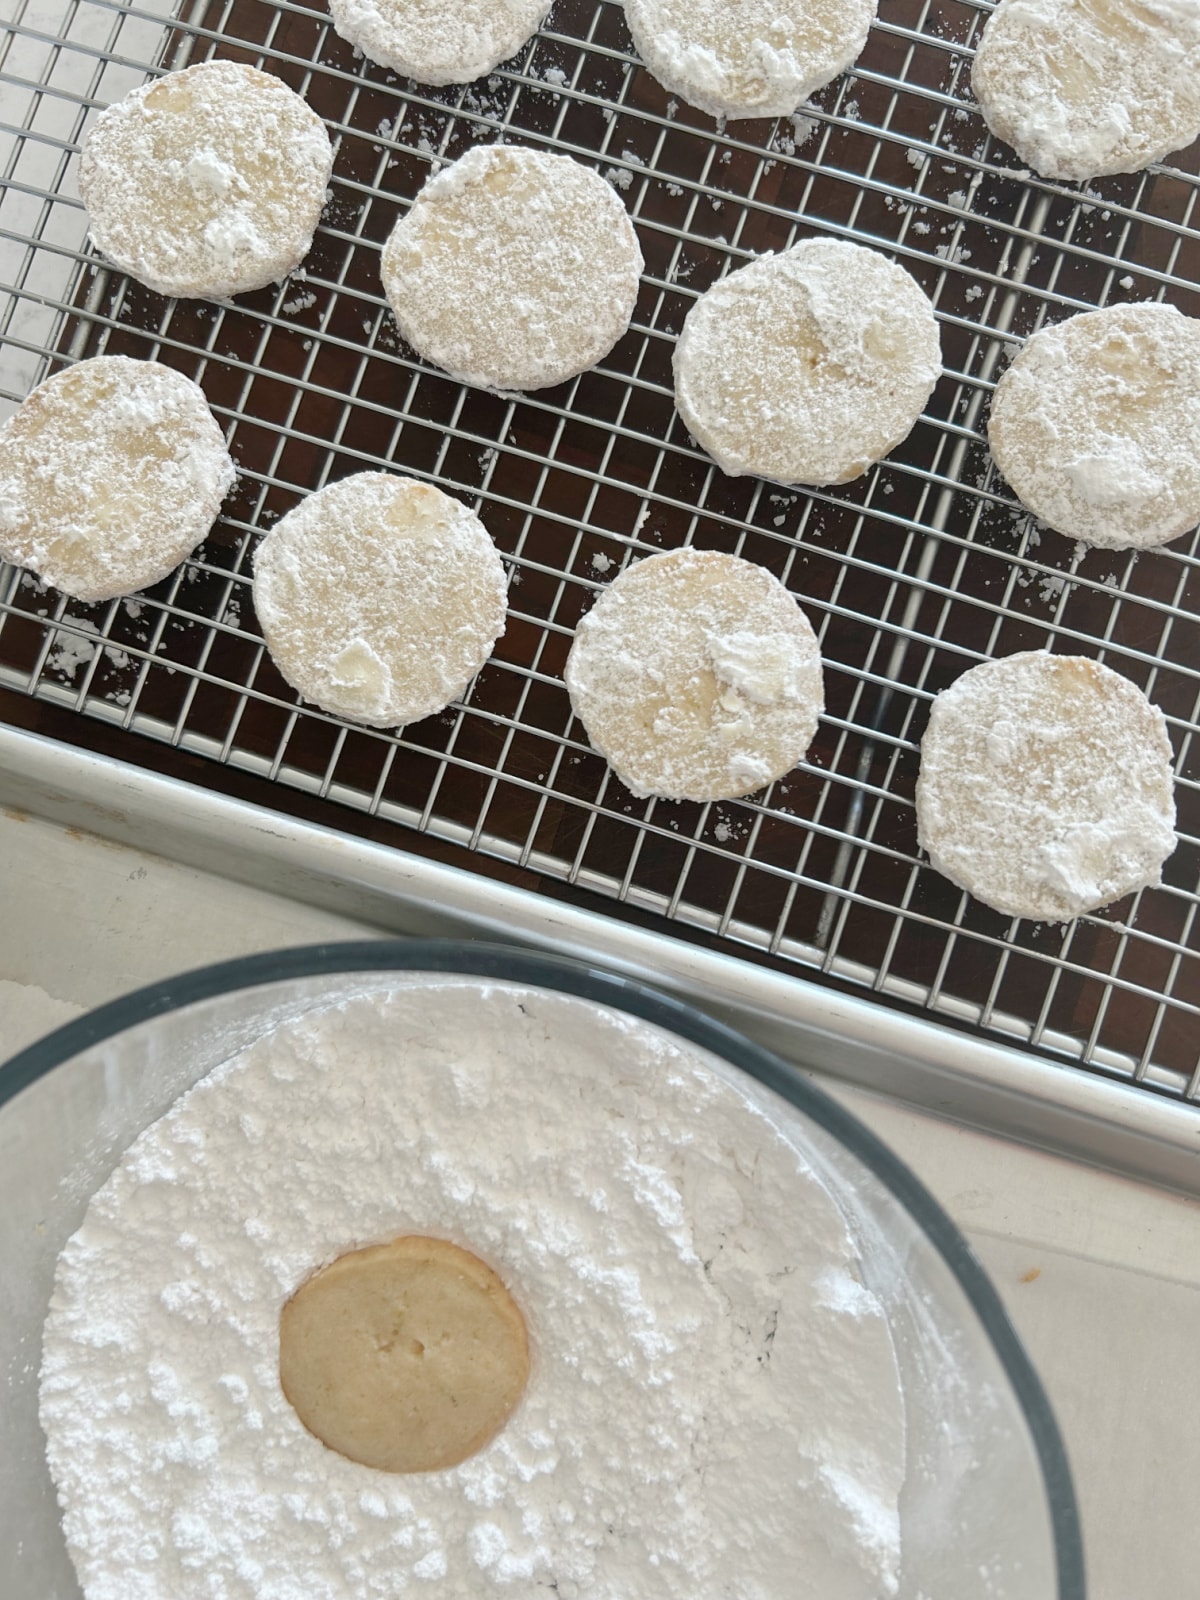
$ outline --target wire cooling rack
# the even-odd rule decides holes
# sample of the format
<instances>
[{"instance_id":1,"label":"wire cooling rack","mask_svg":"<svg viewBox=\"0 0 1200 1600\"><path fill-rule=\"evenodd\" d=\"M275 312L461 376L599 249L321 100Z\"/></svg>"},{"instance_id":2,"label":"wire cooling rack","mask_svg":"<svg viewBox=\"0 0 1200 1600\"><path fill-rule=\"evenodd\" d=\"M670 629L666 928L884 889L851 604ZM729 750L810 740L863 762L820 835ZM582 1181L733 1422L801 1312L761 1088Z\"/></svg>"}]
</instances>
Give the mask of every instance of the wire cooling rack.
<instances>
[{"instance_id":1,"label":"wire cooling rack","mask_svg":"<svg viewBox=\"0 0 1200 1600\"><path fill-rule=\"evenodd\" d=\"M751 960L826 979L1170 1096L1200 1097L1200 737L1200 566L1195 535L1143 557L1079 548L1026 518L992 468L982 436L990 392L1016 340L1077 309L1154 297L1200 315L1197 154L1083 188L1037 181L990 138L968 90L971 53L990 7L974 0L885 0L861 62L790 120L718 124L670 98L636 62L618 4L560 0L542 32L506 67L470 88L429 91L364 62L334 34L323 11L287 0L200 0L175 14L166 1L20 0L0 49L0 411L66 361L108 350L168 362L202 384L239 465L239 484L211 538L174 577L132 600L82 606L7 568L0 592L0 680L6 717L72 739L106 725L112 749L144 764L151 747L271 780L271 802L349 829L355 810L404 848L464 846L478 871L528 869L547 892L592 891L617 915L650 916ZM963 896L918 857L913 802L919 742L932 696L980 660L1040 646L1099 657L1143 687L1166 714L1175 751L1181 844L1158 887L1063 928L1010 920ZM692 445L671 404L672 346L695 296L748 258L816 234L876 244L907 267L930 294L940 317L946 373L913 436L885 463L843 489L807 493L724 476ZM761 796L710 806L634 800L589 747L560 680L573 628L600 589L633 558L686 544L731 551L771 568L799 598L822 638L828 709L808 761ZM477 506L512 571L509 630L460 706L394 734L355 729L298 702L264 653L249 586L256 538L307 491L372 466L432 479ZM419 362L399 340L380 293L378 248L434 166L497 138L565 152L598 168L617 188L636 222L647 265L631 331L596 370L556 389L507 399L459 386ZM90 115L148 75L213 55L259 63L308 97L337 142L332 193L310 259L285 284L223 305L165 300L108 269L88 250L73 157Z\"/></svg>"}]
</instances>

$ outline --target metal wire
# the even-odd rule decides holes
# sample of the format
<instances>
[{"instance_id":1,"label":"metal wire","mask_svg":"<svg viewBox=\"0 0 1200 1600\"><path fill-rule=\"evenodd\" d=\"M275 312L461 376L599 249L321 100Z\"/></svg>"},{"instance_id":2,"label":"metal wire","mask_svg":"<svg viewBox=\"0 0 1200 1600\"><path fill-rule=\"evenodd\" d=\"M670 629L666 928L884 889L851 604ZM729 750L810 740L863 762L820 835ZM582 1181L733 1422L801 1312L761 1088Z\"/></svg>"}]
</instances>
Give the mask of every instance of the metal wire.
<instances>
[{"instance_id":1,"label":"metal wire","mask_svg":"<svg viewBox=\"0 0 1200 1600\"><path fill-rule=\"evenodd\" d=\"M0 685L110 727L119 741L151 738L319 801L333 827L349 807L426 836L604 895L609 904L706 932L731 951L852 986L1164 1094L1200 1097L1200 550L1195 535L1149 557L1082 549L1026 518L992 469L982 434L990 392L1013 342L1074 309L1158 297L1200 315L1196 154L1082 189L1033 179L989 136L969 93L970 53L990 6L970 0L889 0L861 62L792 120L718 125L672 100L635 61L617 4L560 0L546 28L506 67L469 89L422 90L356 58L318 10L286 0L198 0L175 16L167 1L22 0L0 46L0 412L65 361L107 350L164 360L202 383L240 465L239 488L210 539L172 578L135 600L85 607L8 568L0 595ZM919 740L932 696L978 660L1039 646L1097 656L1142 685L1166 714L1176 753L1181 844L1159 887L1063 928L1010 921L960 894L918 858L912 802ZM689 305L717 277L756 254L816 233L875 244L910 269L934 299L948 371L911 440L854 485L809 494L722 475L690 442L671 403L670 353ZM761 797L707 806L634 801L573 723L560 675L573 628L594 594L631 558L687 543L732 551L770 567L793 590L818 628L826 661L828 713L808 762ZM392 735L351 727L297 702L264 653L248 588L255 538L306 491L370 465L428 477L476 504L511 566L509 631L460 707ZM575 155L613 181L636 222L648 266L630 333L596 371L550 392L502 398L452 385L401 346L379 290L378 247L435 164L501 137ZM331 198L310 259L287 283L226 305L166 301L106 268L88 249L72 159L90 115L148 75L213 54L254 61L307 95L339 146Z\"/></svg>"}]
</instances>

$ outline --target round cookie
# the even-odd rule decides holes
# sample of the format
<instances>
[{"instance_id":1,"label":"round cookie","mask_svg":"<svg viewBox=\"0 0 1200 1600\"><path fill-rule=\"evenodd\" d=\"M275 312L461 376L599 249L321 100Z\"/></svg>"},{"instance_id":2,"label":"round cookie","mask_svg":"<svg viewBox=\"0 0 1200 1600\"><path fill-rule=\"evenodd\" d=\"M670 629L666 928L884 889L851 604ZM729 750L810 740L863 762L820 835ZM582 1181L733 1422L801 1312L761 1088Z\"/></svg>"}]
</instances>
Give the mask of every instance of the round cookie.
<instances>
[{"instance_id":1,"label":"round cookie","mask_svg":"<svg viewBox=\"0 0 1200 1600\"><path fill-rule=\"evenodd\" d=\"M1187 145L1200 133L1200 0L1002 0L986 24L973 66L972 87L990 130L1033 169L1048 179L1080 181L1108 174L1134 172Z\"/></svg>"},{"instance_id":2,"label":"round cookie","mask_svg":"<svg viewBox=\"0 0 1200 1600\"><path fill-rule=\"evenodd\" d=\"M1200 523L1200 322L1163 303L1138 303L1080 314L1033 334L996 385L988 428L989 443L998 467L1025 507L1062 534L1108 549L1149 548L1179 537Z\"/></svg>"},{"instance_id":3,"label":"round cookie","mask_svg":"<svg viewBox=\"0 0 1200 1600\"><path fill-rule=\"evenodd\" d=\"M285 278L307 254L322 210L332 167L332 146L320 117L278 78L241 64L222 60L202 63L143 85L99 114L82 147L78 179L94 245L118 267L162 295L223 299Z\"/></svg>"},{"instance_id":4,"label":"round cookie","mask_svg":"<svg viewBox=\"0 0 1200 1600\"><path fill-rule=\"evenodd\" d=\"M485 1446L507 1421L524 1391L530 1368L529 1339L522 1314L499 1276L473 1253L441 1239L410 1235L344 1254L309 1278L284 1305L280 1319L280 1378L283 1392L308 1430L343 1456L378 1470L399 1473L438 1471L455 1465Z\"/></svg>"},{"instance_id":5,"label":"round cookie","mask_svg":"<svg viewBox=\"0 0 1200 1600\"><path fill-rule=\"evenodd\" d=\"M365 472L340 480L308 496L273 527L257 549L254 574L254 604L268 650L283 676L300 694L330 713L376 727L398 727L438 712L463 693L505 629L506 583L501 558L479 518L461 503L430 486L382 472Z\"/></svg>"},{"instance_id":6,"label":"round cookie","mask_svg":"<svg viewBox=\"0 0 1200 1600\"><path fill-rule=\"evenodd\" d=\"M740 797L762 788L792 769L808 751L823 707L822 671L816 635L791 594L768 570L727 554L684 549L649 557L626 569L604 592L578 626L564 674L572 705L591 741L634 795L706 801Z\"/></svg>"},{"instance_id":7,"label":"round cookie","mask_svg":"<svg viewBox=\"0 0 1200 1600\"><path fill-rule=\"evenodd\" d=\"M864 47L876 10L876 0L625 0L625 14L635 46L652 75L673 94L715 117L739 118L788 116L816 91L852 65Z\"/></svg>"},{"instance_id":8,"label":"round cookie","mask_svg":"<svg viewBox=\"0 0 1200 1600\"><path fill-rule=\"evenodd\" d=\"M550 10L551 0L329 0L335 31L371 60L421 83L436 86L471 83L511 57L536 31Z\"/></svg>"},{"instance_id":9,"label":"round cookie","mask_svg":"<svg viewBox=\"0 0 1200 1600\"><path fill-rule=\"evenodd\" d=\"M384 288L402 335L421 356L463 382L499 390L535 389L558 384L595 365L626 332L636 300L643 259L630 219L612 187L596 173L569 158L507 145L478 146L430 179L384 245L381 267Z\"/></svg>"},{"instance_id":10,"label":"round cookie","mask_svg":"<svg viewBox=\"0 0 1200 1600\"><path fill-rule=\"evenodd\" d=\"M144 589L164 578L205 539L235 478L233 463L201 389L182 374L156 363L119 356L99 356L63 369L36 388L0 430L0 556L32 570L49 584L81 601L102 601Z\"/></svg>"},{"instance_id":11,"label":"round cookie","mask_svg":"<svg viewBox=\"0 0 1200 1600\"><path fill-rule=\"evenodd\" d=\"M715 283L689 311L674 357L676 407L693 437L729 475L754 474L787 484L836 485L855 478L907 437L942 373L938 327L930 301L909 273L873 249L835 240L814 239L757 260Z\"/></svg>"},{"instance_id":12,"label":"round cookie","mask_svg":"<svg viewBox=\"0 0 1200 1600\"><path fill-rule=\"evenodd\" d=\"M1011 916L1063 922L1159 881L1161 865L1176 847L1171 748L1162 714L1130 681L1091 659L1027 651L971 669L936 698L922 743L916 802L919 841L935 869L988 905Z\"/></svg>"}]
</instances>

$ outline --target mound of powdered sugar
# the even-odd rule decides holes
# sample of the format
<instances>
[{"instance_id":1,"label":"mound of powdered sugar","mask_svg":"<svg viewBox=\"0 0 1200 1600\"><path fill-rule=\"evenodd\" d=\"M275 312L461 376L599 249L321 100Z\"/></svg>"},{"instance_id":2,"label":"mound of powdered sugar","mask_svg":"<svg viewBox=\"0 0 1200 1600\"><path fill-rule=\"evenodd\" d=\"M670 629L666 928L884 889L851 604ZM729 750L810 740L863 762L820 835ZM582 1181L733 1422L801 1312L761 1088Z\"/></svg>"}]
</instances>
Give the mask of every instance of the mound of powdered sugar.
<instances>
[{"instance_id":1,"label":"mound of powdered sugar","mask_svg":"<svg viewBox=\"0 0 1200 1600\"><path fill-rule=\"evenodd\" d=\"M1133 683L1101 664L1081 657L1027 651L971 669L936 698L922 743L916 803L920 843L936 869L981 900L1006 914L1050 921L1066 921L1159 881L1161 865L1176 847L1171 748L1163 716Z\"/></svg>"},{"instance_id":2,"label":"mound of powdered sugar","mask_svg":"<svg viewBox=\"0 0 1200 1600\"><path fill-rule=\"evenodd\" d=\"M792 1596L798 1577L823 1600L877 1600L896 1593L906 1426L894 1352L879 1302L861 1282L856 1251L832 1196L766 1117L684 1045L653 1028L565 996L453 981L351 1000L286 1025L204 1080L130 1148L61 1255L46 1331L40 1406L68 1542L87 1600L365 1600L378 1596L605 1595L630 1600L695 1600L698 1595ZM472 1247L500 1270L526 1316L535 1353L523 1402L490 1446L450 1470L394 1476L339 1457L306 1431L282 1394L277 1373L279 1310L310 1272L348 1249L417 1230Z\"/></svg>"}]
</instances>

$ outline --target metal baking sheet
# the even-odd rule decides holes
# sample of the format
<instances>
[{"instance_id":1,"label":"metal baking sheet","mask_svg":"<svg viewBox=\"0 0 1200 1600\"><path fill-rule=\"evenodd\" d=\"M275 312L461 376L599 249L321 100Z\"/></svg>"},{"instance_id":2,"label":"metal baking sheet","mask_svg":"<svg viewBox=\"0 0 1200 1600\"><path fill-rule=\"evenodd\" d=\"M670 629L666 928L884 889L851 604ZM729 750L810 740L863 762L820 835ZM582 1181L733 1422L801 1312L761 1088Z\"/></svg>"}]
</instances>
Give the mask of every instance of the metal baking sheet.
<instances>
[{"instance_id":1,"label":"metal baking sheet","mask_svg":"<svg viewBox=\"0 0 1200 1600\"><path fill-rule=\"evenodd\" d=\"M885 0L862 60L791 120L719 124L670 98L636 62L618 4L559 0L542 32L507 66L470 88L429 91L367 64L336 36L319 6L228 0L164 9L80 0L20 0L0 43L0 409L68 360L109 350L166 361L202 383L239 465L239 486L208 542L171 579L133 600L81 606L8 569L0 590L0 711L9 722L216 786L244 774L274 806L413 850L450 851L483 876L518 875L552 895L576 891L613 916L678 932L763 971L808 976L1061 1064L1180 1100L1200 1097L1200 740L1200 573L1196 535L1142 557L1083 549L1027 519L991 467L983 436L990 390L1016 342L1046 321L1118 300L1158 298L1200 315L1197 149L1140 174L1071 187L1036 180L989 136L968 89L971 52L990 7L972 0ZM1138 683L1165 712L1176 754L1181 844L1159 887L1062 928L1010 920L963 896L919 858L911 800L930 698L978 660L1040 646L1098 657ZM671 404L670 353L688 308L709 283L759 253L819 234L876 245L904 264L934 298L947 371L914 434L888 461L843 489L803 493L721 474L690 441ZM573 627L600 589L633 558L685 544L728 550L765 564L790 586L818 628L827 665L827 713L807 762L761 796L712 806L634 800L589 747L560 681ZM305 493L350 471L386 466L437 482L478 507L512 571L509 631L460 706L394 734L356 729L299 703L265 656L249 593L255 540ZM402 346L380 294L378 248L435 165L496 138L569 153L615 184L637 224L647 267L631 331L596 370L556 390L503 398L453 384ZM108 269L88 250L73 157L90 115L149 74L213 55L259 63L308 96L338 143L332 194L311 257L286 284L222 305L164 300Z\"/></svg>"}]
</instances>

